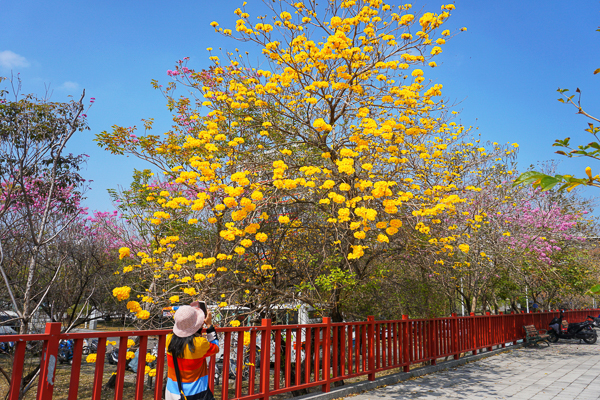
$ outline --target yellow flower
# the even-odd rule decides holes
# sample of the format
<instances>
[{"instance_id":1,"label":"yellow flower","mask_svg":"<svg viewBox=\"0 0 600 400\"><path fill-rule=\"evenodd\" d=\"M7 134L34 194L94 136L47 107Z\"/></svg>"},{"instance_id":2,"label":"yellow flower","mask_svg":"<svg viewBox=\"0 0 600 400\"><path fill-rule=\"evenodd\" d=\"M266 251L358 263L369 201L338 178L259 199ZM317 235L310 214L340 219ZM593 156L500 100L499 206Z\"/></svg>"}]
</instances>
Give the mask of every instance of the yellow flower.
<instances>
[{"instance_id":1,"label":"yellow flower","mask_svg":"<svg viewBox=\"0 0 600 400\"><path fill-rule=\"evenodd\" d=\"M128 351L126 354L126 359L129 360L134 358L135 357L135 353L131 351Z\"/></svg>"},{"instance_id":2,"label":"yellow flower","mask_svg":"<svg viewBox=\"0 0 600 400\"><path fill-rule=\"evenodd\" d=\"M390 225L395 228L400 228L402 225L402 221L397 219L393 219L390 221Z\"/></svg>"},{"instance_id":3,"label":"yellow flower","mask_svg":"<svg viewBox=\"0 0 600 400\"><path fill-rule=\"evenodd\" d=\"M130 255L130 249L126 247L121 247L119 250L119 259L123 259L123 258L131 256Z\"/></svg>"},{"instance_id":4,"label":"yellow flower","mask_svg":"<svg viewBox=\"0 0 600 400\"><path fill-rule=\"evenodd\" d=\"M113 290L113 296L117 298L120 301L128 299L130 295L131 288L126 286L122 286L124 287L118 287L114 289Z\"/></svg>"},{"instance_id":5,"label":"yellow flower","mask_svg":"<svg viewBox=\"0 0 600 400\"><path fill-rule=\"evenodd\" d=\"M354 233L354 237L358 239L364 239L366 237L366 233L363 231L358 231Z\"/></svg>"},{"instance_id":6,"label":"yellow flower","mask_svg":"<svg viewBox=\"0 0 600 400\"><path fill-rule=\"evenodd\" d=\"M153 377L157 376L156 375L156 369L150 369L149 373L148 371L148 376Z\"/></svg>"},{"instance_id":7,"label":"yellow flower","mask_svg":"<svg viewBox=\"0 0 600 400\"><path fill-rule=\"evenodd\" d=\"M317 118L313 123L313 127L318 131L327 131L327 132L332 130L332 126L326 123L323 118Z\"/></svg>"},{"instance_id":8,"label":"yellow flower","mask_svg":"<svg viewBox=\"0 0 600 400\"><path fill-rule=\"evenodd\" d=\"M357 259L363 256L364 254L364 249L368 248L366 247L368 246L355 245L351 245L351 246L353 250L348 256L348 259Z\"/></svg>"},{"instance_id":9,"label":"yellow flower","mask_svg":"<svg viewBox=\"0 0 600 400\"><path fill-rule=\"evenodd\" d=\"M147 319L151 316L150 315L149 311L145 310L140 310L136 315L137 318L143 320Z\"/></svg>"},{"instance_id":10,"label":"yellow flower","mask_svg":"<svg viewBox=\"0 0 600 400\"><path fill-rule=\"evenodd\" d=\"M169 297L169 302L170 300L171 304L179 302L179 297L178 295L174 295L174 296Z\"/></svg>"},{"instance_id":11,"label":"yellow flower","mask_svg":"<svg viewBox=\"0 0 600 400\"><path fill-rule=\"evenodd\" d=\"M390 227L386 229L386 233L391 236L397 233L398 231L398 229L392 226L390 226Z\"/></svg>"},{"instance_id":12,"label":"yellow flower","mask_svg":"<svg viewBox=\"0 0 600 400\"><path fill-rule=\"evenodd\" d=\"M86 362L89 363L94 363L96 362L97 354L93 353L94 354L89 354L86 358Z\"/></svg>"},{"instance_id":13,"label":"yellow flower","mask_svg":"<svg viewBox=\"0 0 600 400\"><path fill-rule=\"evenodd\" d=\"M255 237L259 242L264 242L268 239L268 235L264 233L257 233Z\"/></svg>"},{"instance_id":14,"label":"yellow flower","mask_svg":"<svg viewBox=\"0 0 600 400\"><path fill-rule=\"evenodd\" d=\"M141 310L141 308L140 304L136 301L129 301L127 304L127 309L131 312L137 313L137 312Z\"/></svg>"},{"instance_id":15,"label":"yellow flower","mask_svg":"<svg viewBox=\"0 0 600 400\"><path fill-rule=\"evenodd\" d=\"M225 302L221 302L217 305L220 307L226 307L227 305L227 303Z\"/></svg>"},{"instance_id":16,"label":"yellow flower","mask_svg":"<svg viewBox=\"0 0 600 400\"><path fill-rule=\"evenodd\" d=\"M379 234L377 238L377 241L384 243L389 243L389 239L386 235L382 234Z\"/></svg>"},{"instance_id":17,"label":"yellow flower","mask_svg":"<svg viewBox=\"0 0 600 400\"><path fill-rule=\"evenodd\" d=\"M465 244L461 244L459 245L458 246L458 247L462 252L467 253L468 253L470 248L469 245Z\"/></svg>"},{"instance_id":18,"label":"yellow flower","mask_svg":"<svg viewBox=\"0 0 600 400\"><path fill-rule=\"evenodd\" d=\"M146 356L146 363L150 363L154 361L156 358L157 357L151 354L152 353L147 353Z\"/></svg>"},{"instance_id":19,"label":"yellow flower","mask_svg":"<svg viewBox=\"0 0 600 400\"><path fill-rule=\"evenodd\" d=\"M290 222L290 221L289 217L285 216L279 216L278 221L282 224L286 224Z\"/></svg>"},{"instance_id":20,"label":"yellow flower","mask_svg":"<svg viewBox=\"0 0 600 400\"><path fill-rule=\"evenodd\" d=\"M239 327L240 325L240 321L238 320L234 320L230 322L230 325L234 327Z\"/></svg>"}]
</instances>

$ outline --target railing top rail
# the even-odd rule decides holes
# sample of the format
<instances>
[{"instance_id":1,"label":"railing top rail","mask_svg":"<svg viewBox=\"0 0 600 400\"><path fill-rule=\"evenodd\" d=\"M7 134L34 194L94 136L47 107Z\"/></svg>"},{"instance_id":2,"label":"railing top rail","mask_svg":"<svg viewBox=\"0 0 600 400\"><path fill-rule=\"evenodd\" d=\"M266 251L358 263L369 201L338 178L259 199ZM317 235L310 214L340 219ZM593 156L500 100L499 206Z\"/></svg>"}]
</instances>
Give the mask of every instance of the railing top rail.
<instances>
[{"instance_id":1,"label":"railing top rail","mask_svg":"<svg viewBox=\"0 0 600 400\"><path fill-rule=\"evenodd\" d=\"M10 335L0 335L0 342L13 342L30 341L34 341L47 340L50 334L29 334L25 335L15 334Z\"/></svg>"},{"instance_id":2,"label":"railing top rail","mask_svg":"<svg viewBox=\"0 0 600 400\"><path fill-rule=\"evenodd\" d=\"M362 325L366 325L370 323L369 321L353 321L351 322L337 322L330 324L333 326L351 326ZM388 321L391 322L393 321Z\"/></svg>"}]
</instances>

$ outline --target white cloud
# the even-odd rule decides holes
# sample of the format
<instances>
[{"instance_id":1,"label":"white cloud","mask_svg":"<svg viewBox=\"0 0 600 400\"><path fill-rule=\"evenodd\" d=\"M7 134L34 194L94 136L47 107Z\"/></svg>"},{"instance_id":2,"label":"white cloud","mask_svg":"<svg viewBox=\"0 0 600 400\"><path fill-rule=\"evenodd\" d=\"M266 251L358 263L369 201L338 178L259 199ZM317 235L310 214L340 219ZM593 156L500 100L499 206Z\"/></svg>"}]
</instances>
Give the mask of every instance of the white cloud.
<instances>
[{"instance_id":1,"label":"white cloud","mask_svg":"<svg viewBox=\"0 0 600 400\"><path fill-rule=\"evenodd\" d=\"M24 57L13 52L9 50L0 51L0 66L9 69L20 67L29 67L30 65L29 61Z\"/></svg>"},{"instance_id":2,"label":"white cloud","mask_svg":"<svg viewBox=\"0 0 600 400\"><path fill-rule=\"evenodd\" d=\"M59 88L59 89L70 90L75 90L79 88L79 84L75 82L69 81L65 81Z\"/></svg>"}]
</instances>

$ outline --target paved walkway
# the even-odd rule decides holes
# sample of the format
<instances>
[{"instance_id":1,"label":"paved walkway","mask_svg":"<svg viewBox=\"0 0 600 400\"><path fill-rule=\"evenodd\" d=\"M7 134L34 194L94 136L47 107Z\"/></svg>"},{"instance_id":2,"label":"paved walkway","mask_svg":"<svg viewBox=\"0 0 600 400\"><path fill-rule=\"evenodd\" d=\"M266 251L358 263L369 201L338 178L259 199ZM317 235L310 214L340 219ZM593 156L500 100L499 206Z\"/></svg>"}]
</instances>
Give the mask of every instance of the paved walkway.
<instances>
[{"instance_id":1,"label":"paved walkway","mask_svg":"<svg viewBox=\"0 0 600 400\"><path fill-rule=\"evenodd\" d=\"M353 400L385 400L408 399L430 400L457 399L480 400L484 399L545 400L555 399L568 400L576 399L581 400L600 399L600 342L593 345L580 344L576 341L569 342L562 341L549 347L520 349L494 356L446 371L439 372L347 398Z\"/></svg>"}]
</instances>

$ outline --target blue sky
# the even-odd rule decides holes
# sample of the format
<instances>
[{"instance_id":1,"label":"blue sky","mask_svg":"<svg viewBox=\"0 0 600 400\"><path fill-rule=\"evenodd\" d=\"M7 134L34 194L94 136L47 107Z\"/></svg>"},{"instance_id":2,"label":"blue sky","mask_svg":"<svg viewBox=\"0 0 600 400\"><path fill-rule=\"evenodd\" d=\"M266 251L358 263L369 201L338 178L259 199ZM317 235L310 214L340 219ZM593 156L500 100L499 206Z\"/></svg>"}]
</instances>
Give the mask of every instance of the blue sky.
<instances>
[{"instance_id":1,"label":"blue sky","mask_svg":"<svg viewBox=\"0 0 600 400\"><path fill-rule=\"evenodd\" d=\"M92 209L107 210L112 208L106 189L129 185L134 168L142 169L145 165L136 159L110 155L97 147L93 141L94 135L115 125L129 126L140 125L140 118L156 118L156 132L167 131L171 118L162 95L150 86L151 79L168 82L167 72L182 57L191 57L190 66L199 70L209 65L206 47L230 49L241 46L238 42L219 36L209 25L214 19L224 27L234 27L236 18L233 12L243 2L230 0L212 1L82 1L0 0L3 28L0 37L0 77L19 72L24 84L24 92L42 94L48 85L53 92L52 100L61 101L86 89L87 98L94 97L96 101L88 114L91 131L72 140L69 151L90 155L85 176L94 182L85 204ZM483 140L520 143L519 164L522 170L530 164L554 158L561 161L560 172L575 172L581 175L588 164L597 172L600 164L582 160L568 160L555 155L552 144L555 139L570 136L573 143L587 143L591 139L584 131L588 120L575 114L576 109L557 103L557 88L582 88L584 109L600 114L600 75L591 74L599 66L600 33L595 31L600 24L600 1L520 1L456 0L456 9L447 25L449 29L469 28L446 44L435 71L426 71L426 76L444 85L443 96L456 102L463 125L478 127ZM441 1L413 1L414 10L440 11ZM261 1L248 0L247 10L254 16L265 12ZM596 195L591 188L587 195Z\"/></svg>"}]
</instances>

